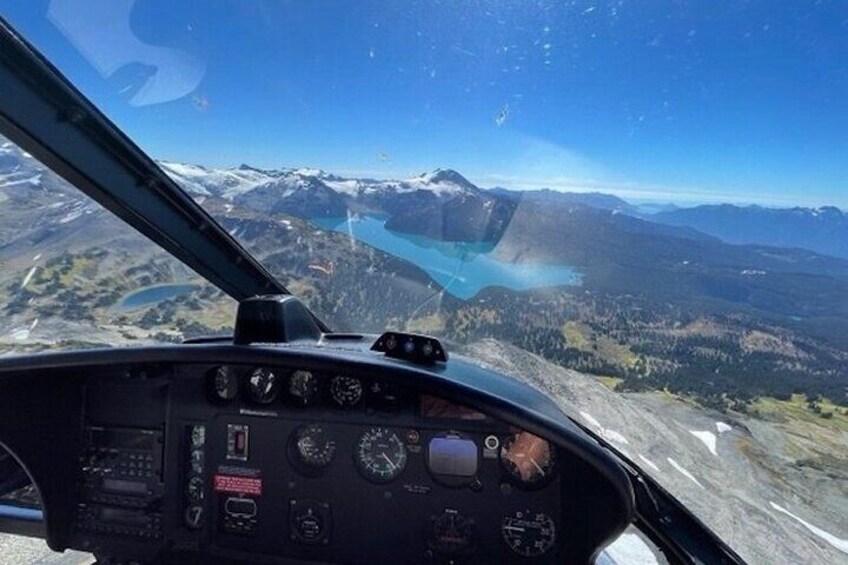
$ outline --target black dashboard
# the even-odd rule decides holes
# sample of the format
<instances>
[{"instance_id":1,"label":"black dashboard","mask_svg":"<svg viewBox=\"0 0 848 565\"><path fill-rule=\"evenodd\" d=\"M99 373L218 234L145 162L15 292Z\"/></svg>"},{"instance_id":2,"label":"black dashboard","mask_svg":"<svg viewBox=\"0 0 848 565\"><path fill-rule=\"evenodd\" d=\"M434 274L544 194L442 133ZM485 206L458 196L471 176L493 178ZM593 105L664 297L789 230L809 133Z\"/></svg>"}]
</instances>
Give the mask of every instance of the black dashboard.
<instances>
[{"instance_id":1,"label":"black dashboard","mask_svg":"<svg viewBox=\"0 0 848 565\"><path fill-rule=\"evenodd\" d=\"M37 356L3 367L2 443L20 460L40 490L44 505L48 544L55 549L72 548L91 552L105 561L321 563L585 563L632 520L633 493L625 475L600 448L562 416L548 399L523 384L454 358L446 366L423 368L350 347L186 346ZM37 445L51 445L48 457Z\"/></svg>"}]
</instances>

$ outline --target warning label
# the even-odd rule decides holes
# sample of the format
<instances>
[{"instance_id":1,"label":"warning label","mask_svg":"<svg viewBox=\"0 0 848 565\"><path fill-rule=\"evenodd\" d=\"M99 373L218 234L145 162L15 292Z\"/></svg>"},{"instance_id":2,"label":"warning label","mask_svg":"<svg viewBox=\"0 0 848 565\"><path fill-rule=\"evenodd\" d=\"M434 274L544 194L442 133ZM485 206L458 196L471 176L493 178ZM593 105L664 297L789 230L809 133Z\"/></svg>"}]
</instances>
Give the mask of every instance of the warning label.
<instances>
[{"instance_id":1,"label":"warning label","mask_svg":"<svg viewBox=\"0 0 848 565\"><path fill-rule=\"evenodd\" d=\"M214 490L218 492L234 494L246 494L258 496L262 494L262 479L241 476L223 475L214 475Z\"/></svg>"}]
</instances>

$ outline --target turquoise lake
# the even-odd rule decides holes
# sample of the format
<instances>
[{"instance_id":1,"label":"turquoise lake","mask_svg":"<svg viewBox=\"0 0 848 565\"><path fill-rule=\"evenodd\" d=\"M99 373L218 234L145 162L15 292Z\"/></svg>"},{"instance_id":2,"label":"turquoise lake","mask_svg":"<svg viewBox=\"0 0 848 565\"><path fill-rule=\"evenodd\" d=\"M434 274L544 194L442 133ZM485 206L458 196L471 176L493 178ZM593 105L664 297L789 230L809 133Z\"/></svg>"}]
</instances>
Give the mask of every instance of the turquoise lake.
<instances>
[{"instance_id":1,"label":"turquoise lake","mask_svg":"<svg viewBox=\"0 0 848 565\"><path fill-rule=\"evenodd\" d=\"M122 301L120 305L120 309L129 309L147 306L190 292L196 289L198 285L190 284L165 284L144 288L127 295Z\"/></svg>"},{"instance_id":2,"label":"turquoise lake","mask_svg":"<svg viewBox=\"0 0 848 565\"><path fill-rule=\"evenodd\" d=\"M555 286L576 286L581 284L581 277L575 269L569 266L532 264L516 264L500 261L490 256L492 246L488 244L439 241L423 236L400 233L385 228L385 219L365 216L356 218L317 218L310 220L321 228L351 235L357 240L395 256L413 263L425 271L452 295L466 301L486 287L499 286L514 290L524 290Z\"/></svg>"}]
</instances>

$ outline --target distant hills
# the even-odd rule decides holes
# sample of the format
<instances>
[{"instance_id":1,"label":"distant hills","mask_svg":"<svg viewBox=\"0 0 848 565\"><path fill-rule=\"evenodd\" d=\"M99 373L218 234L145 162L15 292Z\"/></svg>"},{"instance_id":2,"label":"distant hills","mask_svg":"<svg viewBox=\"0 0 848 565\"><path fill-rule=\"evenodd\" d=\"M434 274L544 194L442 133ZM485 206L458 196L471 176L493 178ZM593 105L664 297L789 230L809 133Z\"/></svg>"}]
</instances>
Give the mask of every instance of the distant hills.
<instances>
[{"instance_id":1,"label":"distant hills","mask_svg":"<svg viewBox=\"0 0 848 565\"><path fill-rule=\"evenodd\" d=\"M558 204L577 204L636 216L640 214L639 208L614 195L597 192L580 193L576 192L562 192L549 189L529 190L514 190L497 187L489 190L503 198L514 201L534 202Z\"/></svg>"},{"instance_id":2,"label":"distant hills","mask_svg":"<svg viewBox=\"0 0 848 565\"><path fill-rule=\"evenodd\" d=\"M614 195L595 192L587 193L563 192L547 189L535 190L481 189L453 169L440 169L405 180L382 180L345 178L314 169L258 169L245 165L230 169L214 169L161 161L162 167L186 189L196 195L216 196L259 210L273 210L304 218L342 216L350 212L388 215L390 229L418 233L439 239L465 241L498 240L518 207L538 204L560 210L575 205L622 214L658 224L694 230L732 244L750 244L786 248L797 248L848 259L848 215L835 207L778 209L759 206L707 205L685 208L672 205L634 205Z\"/></svg>"},{"instance_id":3,"label":"distant hills","mask_svg":"<svg viewBox=\"0 0 848 565\"><path fill-rule=\"evenodd\" d=\"M767 208L760 206L740 206L722 204L718 205L707 205L661 212L651 216L651 220L671 225L691 227L720 238L728 243L743 244L757 244L773 246L802 248L837 257L848 258L848 214L835 207L807 208L800 207L779 209Z\"/></svg>"}]
</instances>

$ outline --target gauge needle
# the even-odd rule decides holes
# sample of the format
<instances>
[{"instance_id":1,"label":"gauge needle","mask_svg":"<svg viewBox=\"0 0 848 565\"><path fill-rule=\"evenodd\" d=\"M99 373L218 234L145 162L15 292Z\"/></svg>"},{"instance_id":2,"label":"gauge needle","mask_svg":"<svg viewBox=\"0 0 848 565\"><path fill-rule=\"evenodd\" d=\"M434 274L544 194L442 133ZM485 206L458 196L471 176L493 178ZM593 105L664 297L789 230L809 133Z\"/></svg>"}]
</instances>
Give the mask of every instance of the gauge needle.
<instances>
[{"instance_id":1,"label":"gauge needle","mask_svg":"<svg viewBox=\"0 0 848 565\"><path fill-rule=\"evenodd\" d=\"M503 529L508 530L519 532L526 532L525 528L523 528L515 526L503 526Z\"/></svg>"},{"instance_id":2,"label":"gauge needle","mask_svg":"<svg viewBox=\"0 0 848 565\"><path fill-rule=\"evenodd\" d=\"M381 453L380 455L390 464L393 470L397 469L397 467L392 461L385 453Z\"/></svg>"},{"instance_id":3,"label":"gauge needle","mask_svg":"<svg viewBox=\"0 0 848 565\"><path fill-rule=\"evenodd\" d=\"M529 458L531 462L536 468L542 476L545 476L545 472L536 461L534 458L531 457Z\"/></svg>"}]
</instances>

